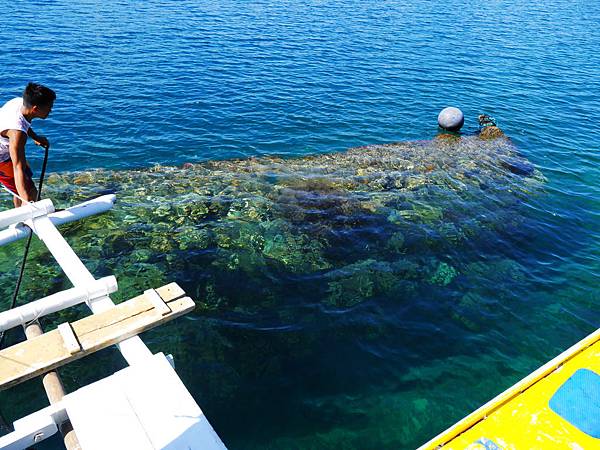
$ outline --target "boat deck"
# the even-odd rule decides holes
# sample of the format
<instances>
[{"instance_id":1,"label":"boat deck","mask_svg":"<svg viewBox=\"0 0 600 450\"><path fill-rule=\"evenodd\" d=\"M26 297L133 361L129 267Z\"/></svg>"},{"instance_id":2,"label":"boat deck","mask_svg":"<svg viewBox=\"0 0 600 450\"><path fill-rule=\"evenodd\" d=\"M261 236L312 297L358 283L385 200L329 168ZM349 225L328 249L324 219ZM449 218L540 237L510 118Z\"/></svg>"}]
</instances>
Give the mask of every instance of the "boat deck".
<instances>
[{"instance_id":1,"label":"boat deck","mask_svg":"<svg viewBox=\"0 0 600 450\"><path fill-rule=\"evenodd\" d=\"M599 329L503 393L424 445L420 449L467 449L471 450L528 449L591 449L600 448L600 333Z\"/></svg>"}]
</instances>

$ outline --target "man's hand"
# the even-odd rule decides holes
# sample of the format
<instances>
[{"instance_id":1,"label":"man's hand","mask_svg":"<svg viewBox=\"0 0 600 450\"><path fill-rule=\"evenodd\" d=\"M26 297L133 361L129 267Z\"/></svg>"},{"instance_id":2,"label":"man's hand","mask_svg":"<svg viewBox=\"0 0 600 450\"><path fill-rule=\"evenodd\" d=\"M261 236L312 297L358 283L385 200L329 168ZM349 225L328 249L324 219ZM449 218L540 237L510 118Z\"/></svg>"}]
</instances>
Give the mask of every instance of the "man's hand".
<instances>
[{"instance_id":1,"label":"man's hand","mask_svg":"<svg viewBox=\"0 0 600 450\"><path fill-rule=\"evenodd\" d=\"M49 149L50 145L49 141L45 136L41 136L37 135L33 140L35 144L44 148L45 149Z\"/></svg>"},{"instance_id":2,"label":"man's hand","mask_svg":"<svg viewBox=\"0 0 600 450\"><path fill-rule=\"evenodd\" d=\"M44 136L39 135L30 127L27 132L27 135L33 140L35 144L42 147L47 150L50 146L49 140Z\"/></svg>"}]
</instances>

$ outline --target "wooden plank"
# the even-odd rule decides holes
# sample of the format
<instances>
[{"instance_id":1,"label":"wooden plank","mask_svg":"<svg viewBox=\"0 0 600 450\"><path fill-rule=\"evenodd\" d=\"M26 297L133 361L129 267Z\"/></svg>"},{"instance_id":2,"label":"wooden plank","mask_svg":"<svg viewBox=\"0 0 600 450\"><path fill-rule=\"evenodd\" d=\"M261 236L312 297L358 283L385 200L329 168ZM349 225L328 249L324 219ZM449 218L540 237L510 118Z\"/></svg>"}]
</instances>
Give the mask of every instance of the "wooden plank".
<instances>
[{"instance_id":1,"label":"wooden plank","mask_svg":"<svg viewBox=\"0 0 600 450\"><path fill-rule=\"evenodd\" d=\"M172 283L156 290L171 310L169 314L163 315L145 295L141 295L100 313L89 316L70 324L74 335L81 347L81 351L71 354L58 330L53 330L33 339L20 343L0 351L0 391L42 374L67 363L136 335L144 331L180 316L194 309L195 303L188 297L180 297L186 293L177 285Z\"/></svg>"}]
</instances>

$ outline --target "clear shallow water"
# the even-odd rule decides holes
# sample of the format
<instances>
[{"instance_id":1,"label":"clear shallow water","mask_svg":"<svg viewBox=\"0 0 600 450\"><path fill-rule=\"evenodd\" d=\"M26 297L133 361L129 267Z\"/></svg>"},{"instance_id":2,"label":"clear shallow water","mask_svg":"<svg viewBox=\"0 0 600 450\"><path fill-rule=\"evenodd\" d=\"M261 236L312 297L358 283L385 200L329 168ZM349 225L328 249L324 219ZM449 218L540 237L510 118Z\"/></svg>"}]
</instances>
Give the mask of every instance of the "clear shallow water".
<instances>
[{"instance_id":1,"label":"clear shallow water","mask_svg":"<svg viewBox=\"0 0 600 450\"><path fill-rule=\"evenodd\" d=\"M280 269L276 277L259 277L246 296L225 288L246 279L236 269L214 280L216 295L228 299L217 307L199 309L191 317L147 335L154 349L174 353L180 373L220 435L231 448L414 448L597 327L597 280L600 269L598 199L599 43L599 12L586 2L551 1L540 6L525 2L479 4L475 2L335 2L229 2L191 2L35 2L36 8L16 10L11 2L1 6L15 20L0 30L3 65L0 71L1 98L18 94L27 80L37 80L56 88L59 98L49 121L33 124L53 141L51 172L101 168L120 170L259 155L297 156L338 151L361 145L430 138L436 133L435 117L448 103L461 107L467 118L466 128L473 130L478 112L493 114L519 149L547 179L541 193L518 198L518 224L475 236L451 247L442 239L378 253L378 260L412 259L425 247L431 260L423 263L413 291L397 295L383 290L361 291L359 303L332 308L325 300L331 291L305 288L323 282L325 268L304 271L301 281ZM197 250L164 248L140 239L140 247L151 251L147 265L132 264L131 272L151 272L136 279L129 288L146 288L149 279L171 279L171 273L202 303L211 304L207 290L213 271L176 266L172 258L201 262L221 261L220 256L196 256ZM12 395L2 394L3 412L10 417L35 406L33 382ZM68 384L105 364L112 370L121 364L111 351L66 372ZM369 259L359 243L389 239L387 235L362 235L352 227L351 253L335 260ZM443 261L458 273L447 285L429 282ZM31 281L53 279L56 274L32 263ZM72 237L84 252L91 229L74 229ZM96 257L120 259L118 242L108 248L118 253L87 253L91 265ZM432 207L447 205L440 196ZM13 270L3 262L7 279Z\"/></svg>"}]
</instances>

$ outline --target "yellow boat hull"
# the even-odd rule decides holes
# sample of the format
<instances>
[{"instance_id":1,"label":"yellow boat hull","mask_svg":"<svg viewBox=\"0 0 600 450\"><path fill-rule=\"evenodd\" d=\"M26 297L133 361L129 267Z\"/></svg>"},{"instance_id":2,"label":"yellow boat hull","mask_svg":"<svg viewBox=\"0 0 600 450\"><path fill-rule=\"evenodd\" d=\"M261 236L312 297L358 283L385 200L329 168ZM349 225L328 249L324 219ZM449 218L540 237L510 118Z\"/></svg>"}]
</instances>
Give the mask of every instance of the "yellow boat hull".
<instances>
[{"instance_id":1,"label":"yellow boat hull","mask_svg":"<svg viewBox=\"0 0 600 450\"><path fill-rule=\"evenodd\" d=\"M443 448L448 449L486 450L529 449L600 449L600 333L599 329L498 396L450 428L422 446L419 450Z\"/></svg>"}]
</instances>

